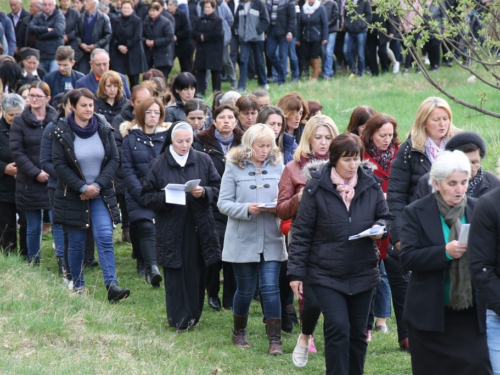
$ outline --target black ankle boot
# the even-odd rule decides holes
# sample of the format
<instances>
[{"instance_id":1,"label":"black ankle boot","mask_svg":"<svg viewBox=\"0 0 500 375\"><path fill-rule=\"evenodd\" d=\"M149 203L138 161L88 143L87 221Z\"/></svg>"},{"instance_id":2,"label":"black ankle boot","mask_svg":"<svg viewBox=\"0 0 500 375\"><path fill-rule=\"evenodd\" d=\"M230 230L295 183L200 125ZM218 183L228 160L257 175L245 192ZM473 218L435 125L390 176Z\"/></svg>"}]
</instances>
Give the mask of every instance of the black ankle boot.
<instances>
[{"instance_id":1,"label":"black ankle boot","mask_svg":"<svg viewBox=\"0 0 500 375\"><path fill-rule=\"evenodd\" d=\"M127 298L130 294L130 290L126 288L121 289L114 283L110 284L106 288L108 292L108 301L111 303L115 303L123 299Z\"/></svg>"},{"instance_id":2,"label":"black ankle boot","mask_svg":"<svg viewBox=\"0 0 500 375\"><path fill-rule=\"evenodd\" d=\"M65 277L66 272L66 268L65 264L64 259L63 257L57 257L58 268L58 272L59 276L61 276Z\"/></svg>"},{"instance_id":3,"label":"black ankle boot","mask_svg":"<svg viewBox=\"0 0 500 375\"><path fill-rule=\"evenodd\" d=\"M158 265L153 265L149 267L148 266L146 273L146 282L150 284L155 288L159 288L162 281L162 277L157 266Z\"/></svg>"},{"instance_id":4,"label":"black ankle boot","mask_svg":"<svg viewBox=\"0 0 500 375\"><path fill-rule=\"evenodd\" d=\"M143 259L139 259L138 257L137 262L137 273L142 276L146 275L146 265Z\"/></svg>"}]
</instances>

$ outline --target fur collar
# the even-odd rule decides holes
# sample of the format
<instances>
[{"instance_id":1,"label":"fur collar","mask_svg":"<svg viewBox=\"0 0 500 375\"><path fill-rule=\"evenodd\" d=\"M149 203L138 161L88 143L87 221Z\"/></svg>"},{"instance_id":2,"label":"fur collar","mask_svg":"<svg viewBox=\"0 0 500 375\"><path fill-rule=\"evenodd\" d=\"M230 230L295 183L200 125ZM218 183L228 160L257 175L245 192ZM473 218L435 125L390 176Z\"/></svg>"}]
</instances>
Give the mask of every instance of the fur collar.
<instances>
[{"instance_id":1,"label":"fur collar","mask_svg":"<svg viewBox=\"0 0 500 375\"><path fill-rule=\"evenodd\" d=\"M207 129L199 132L196 136L203 145L207 147L218 147L216 138L215 137L215 128L216 130L214 123ZM233 131L234 137L232 147L238 146L241 144L241 140L244 132L236 127Z\"/></svg>"},{"instance_id":2,"label":"fur collar","mask_svg":"<svg viewBox=\"0 0 500 375\"><path fill-rule=\"evenodd\" d=\"M126 121L121 124L119 129L122 136L124 138L129 135L132 130L137 129L141 130L140 129L137 124L136 125L134 121ZM172 123L168 122L164 122L161 126L157 126L155 132L156 133L164 132L168 130L172 124Z\"/></svg>"},{"instance_id":3,"label":"fur collar","mask_svg":"<svg viewBox=\"0 0 500 375\"><path fill-rule=\"evenodd\" d=\"M227 154L227 161L232 163L236 165L242 169L246 168L249 162L251 163L248 155L242 146L237 147L233 147ZM282 155L280 149L276 146L271 152L268 158L268 162L272 165L276 165L282 161Z\"/></svg>"},{"instance_id":4,"label":"fur collar","mask_svg":"<svg viewBox=\"0 0 500 375\"><path fill-rule=\"evenodd\" d=\"M314 172L327 163L328 161L327 159L323 160L319 159L316 159L305 164L301 172L302 177L307 181L309 181L312 177L312 173Z\"/></svg>"}]
</instances>

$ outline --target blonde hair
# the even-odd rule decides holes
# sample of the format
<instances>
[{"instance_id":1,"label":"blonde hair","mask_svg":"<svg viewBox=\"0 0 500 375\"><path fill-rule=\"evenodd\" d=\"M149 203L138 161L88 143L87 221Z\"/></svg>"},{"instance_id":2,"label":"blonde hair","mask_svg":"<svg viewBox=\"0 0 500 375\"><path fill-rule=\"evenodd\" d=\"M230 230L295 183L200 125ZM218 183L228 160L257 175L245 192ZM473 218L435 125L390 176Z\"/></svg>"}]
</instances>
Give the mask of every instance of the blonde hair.
<instances>
[{"instance_id":1,"label":"blonde hair","mask_svg":"<svg viewBox=\"0 0 500 375\"><path fill-rule=\"evenodd\" d=\"M299 144L297 148L294 153L293 158L295 161L300 162L301 157L309 157L311 153L311 149L310 144L318 128L324 126L328 128L332 136L332 139L338 136L339 132L337 127L333 120L329 117L324 115L319 115L313 117L307 121Z\"/></svg>"},{"instance_id":2,"label":"blonde hair","mask_svg":"<svg viewBox=\"0 0 500 375\"><path fill-rule=\"evenodd\" d=\"M271 164L276 165L275 161L279 161L280 149L276 145L275 140L275 136L273 130L267 125L259 123L250 127L244 134L241 141L241 146L246 158L250 159L254 154L253 146L256 142L265 140L267 141L271 141L273 147L268 157Z\"/></svg>"},{"instance_id":3,"label":"blonde hair","mask_svg":"<svg viewBox=\"0 0 500 375\"><path fill-rule=\"evenodd\" d=\"M454 127L452 120L452 112L450 106L444 99L437 97L429 97L422 102L418 110L413 124L409 132L412 142L412 147L422 152L425 152L425 144L427 137L425 126L426 122L432 111L438 108L445 110L449 116L450 124L445 137L449 138L456 132L460 130Z\"/></svg>"}]
</instances>

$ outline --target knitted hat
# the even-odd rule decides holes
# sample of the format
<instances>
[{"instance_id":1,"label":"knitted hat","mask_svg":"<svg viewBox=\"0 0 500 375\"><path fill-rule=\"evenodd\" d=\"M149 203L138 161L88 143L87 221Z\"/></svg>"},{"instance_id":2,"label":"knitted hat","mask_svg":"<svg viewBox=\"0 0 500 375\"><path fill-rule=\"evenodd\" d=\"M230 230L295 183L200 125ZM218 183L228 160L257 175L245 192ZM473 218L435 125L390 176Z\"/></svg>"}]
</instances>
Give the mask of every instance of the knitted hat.
<instances>
[{"instance_id":1,"label":"knitted hat","mask_svg":"<svg viewBox=\"0 0 500 375\"><path fill-rule=\"evenodd\" d=\"M480 157L483 158L486 156L487 148L484 139L478 134L474 132L466 131L458 133L450 138L445 147L446 150L451 151L455 150L459 147L468 144L473 144L477 146L480 150Z\"/></svg>"},{"instance_id":2,"label":"knitted hat","mask_svg":"<svg viewBox=\"0 0 500 375\"><path fill-rule=\"evenodd\" d=\"M39 50L28 47L21 49L20 53L20 57L21 61L32 56L36 57L39 61L40 59L40 55Z\"/></svg>"}]
</instances>

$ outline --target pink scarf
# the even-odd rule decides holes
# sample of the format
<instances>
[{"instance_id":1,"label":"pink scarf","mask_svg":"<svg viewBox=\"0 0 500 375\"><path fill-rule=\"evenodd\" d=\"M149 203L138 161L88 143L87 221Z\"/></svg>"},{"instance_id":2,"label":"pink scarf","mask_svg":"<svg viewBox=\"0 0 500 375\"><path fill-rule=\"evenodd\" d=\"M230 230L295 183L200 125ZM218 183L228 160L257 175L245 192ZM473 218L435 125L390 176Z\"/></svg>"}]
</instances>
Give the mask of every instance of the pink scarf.
<instances>
[{"instance_id":1,"label":"pink scarf","mask_svg":"<svg viewBox=\"0 0 500 375\"><path fill-rule=\"evenodd\" d=\"M346 206L347 210L349 210L350 204L355 194L354 186L356 186L358 177L357 173L346 183L344 179L336 172L335 168L332 168L331 175L331 179L337 190L340 194Z\"/></svg>"}]
</instances>

